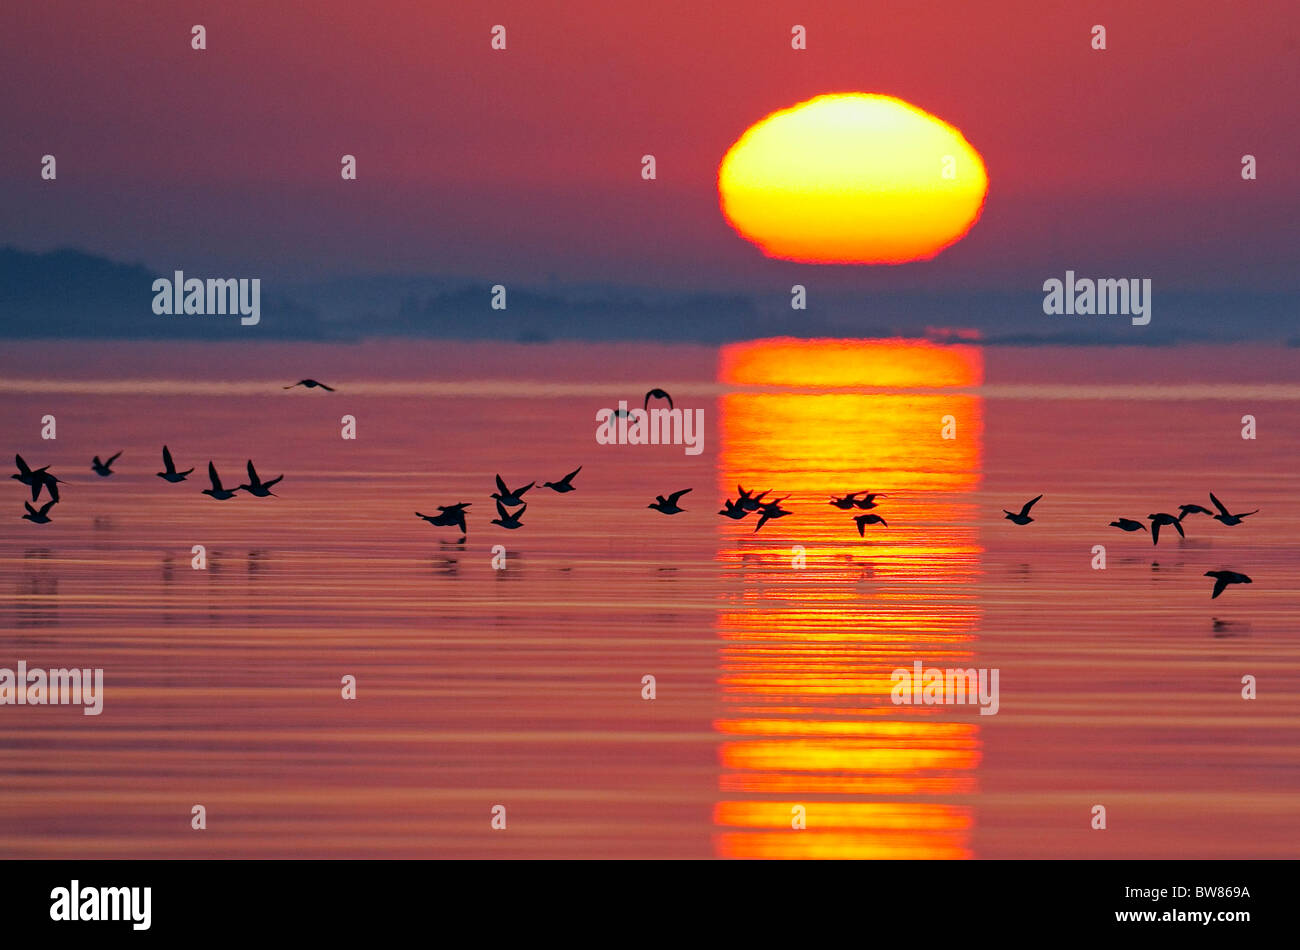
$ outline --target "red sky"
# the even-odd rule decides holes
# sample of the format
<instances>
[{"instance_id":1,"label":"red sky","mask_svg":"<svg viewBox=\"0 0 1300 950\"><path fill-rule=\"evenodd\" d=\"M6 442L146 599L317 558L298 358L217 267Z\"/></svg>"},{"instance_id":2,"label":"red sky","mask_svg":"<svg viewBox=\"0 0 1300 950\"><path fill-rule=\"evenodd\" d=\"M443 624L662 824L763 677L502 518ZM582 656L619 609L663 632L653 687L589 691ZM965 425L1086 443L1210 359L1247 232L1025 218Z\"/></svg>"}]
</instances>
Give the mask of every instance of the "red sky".
<instances>
[{"instance_id":1,"label":"red sky","mask_svg":"<svg viewBox=\"0 0 1300 950\"><path fill-rule=\"evenodd\" d=\"M1296 288L1297 22L1295 3L1109 2L676 3L512 2L182 2L151 0L97 5L47 0L4 6L0 27L7 39L0 105L1 242L32 250L71 244L118 259L283 277L389 271L578 281L595 279L676 286L746 286L810 273L810 267L768 261L728 229L717 210L716 164L736 137L761 116L822 92L852 90L896 94L958 127L984 156L992 184L984 217L967 238L932 262L896 268L812 268L821 279L843 286L1005 287L1039 283L1063 270L1152 277L1169 287ZM358 156L359 181L343 183L337 170L344 152ZM58 157L58 182L39 181L40 155ZM489 29L498 22L508 29L508 51L489 49ZM1088 44L1093 23L1106 25L1109 49L1095 53ZM1258 156L1259 181L1240 181L1244 153ZM640 180L640 156L656 155L659 180ZM207 26L208 50L189 49L193 23ZM808 50L790 50L790 27L808 29Z\"/></svg>"}]
</instances>

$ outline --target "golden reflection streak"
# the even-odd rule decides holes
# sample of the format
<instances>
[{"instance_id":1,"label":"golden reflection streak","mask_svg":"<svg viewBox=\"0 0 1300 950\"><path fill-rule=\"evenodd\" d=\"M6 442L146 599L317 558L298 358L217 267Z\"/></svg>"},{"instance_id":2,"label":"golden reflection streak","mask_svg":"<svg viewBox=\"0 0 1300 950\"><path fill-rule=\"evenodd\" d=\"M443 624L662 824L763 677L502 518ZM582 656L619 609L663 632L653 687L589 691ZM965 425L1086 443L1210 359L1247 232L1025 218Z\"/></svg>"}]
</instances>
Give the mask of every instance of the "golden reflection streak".
<instances>
[{"instance_id":1,"label":"golden reflection streak","mask_svg":"<svg viewBox=\"0 0 1300 950\"><path fill-rule=\"evenodd\" d=\"M975 588L980 548L970 496L979 484L983 404L971 394L913 391L980 386L984 367L977 347L908 341L772 340L725 346L720 357L719 382L735 386L798 387L800 392L732 392L721 398L719 492L733 497L738 483L751 491L772 490L796 516L770 521L755 535L755 517L723 525L724 544L717 554L728 583L719 617L721 693L733 714L717 720L722 791L760 797L718 803L714 816L717 852L724 857L855 858L969 858L970 811L935 799L971 794L980 754L977 724L940 720L961 715L950 709L897 707L889 703L890 671L920 658L928 665L970 665L978 615ZM866 490L886 493L873 511L889 521L859 537L850 512L829 506L829 494ZM807 808L807 830L791 830L794 805ZM944 416L953 416L958 438L941 438ZM907 387L908 393L855 392ZM800 546L807 563L792 570Z\"/></svg>"}]
</instances>

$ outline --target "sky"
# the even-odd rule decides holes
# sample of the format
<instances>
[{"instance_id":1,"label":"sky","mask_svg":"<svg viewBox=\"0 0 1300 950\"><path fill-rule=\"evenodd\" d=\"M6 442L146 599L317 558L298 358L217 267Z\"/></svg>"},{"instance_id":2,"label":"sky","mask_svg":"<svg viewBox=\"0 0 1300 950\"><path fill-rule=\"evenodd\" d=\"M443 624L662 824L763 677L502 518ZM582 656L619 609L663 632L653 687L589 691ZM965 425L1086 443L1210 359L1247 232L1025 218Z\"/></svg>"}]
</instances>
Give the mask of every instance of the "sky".
<instances>
[{"instance_id":1,"label":"sky","mask_svg":"<svg viewBox=\"0 0 1300 950\"><path fill-rule=\"evenodd\" d=\"M608 4L591 2L182 2L155 0L96 5L47 0L3 6L0 31L10 39L0 80L0 244L34 252L71 246L120 261L289 281L375 273L450 275L560 284L600 281L661 287L751 290L801 279L842 290L1033 289L1069 268L1098 276L1150 277L1159 288L1296 291L1297 154L1298 6L1278 1L1238 5L1187 0L1135 3L789 2ZM732 232L719 212L715 173L725 151L754 121L807 98L834 91L880 92L906 99L958 128L983 156L991 182L983 216L967 237L932 261L889 267L822 266L772 261ZM358 180L340 179L341 155L357 155ZM43 154L57 156L57 182L38 177ZM1258 181L1240 179L1243 154L1257 156ZM641 155L655 154L658 180L641 180ZM190 27L207 27L207 50L190 49ZM807 50L789 48L793 24L807 27ZM507 50L489 48L494 24L507 27ZM1090 48L1092 25L1107 27L1107 50Z\"/></svg>"}]
</instances>

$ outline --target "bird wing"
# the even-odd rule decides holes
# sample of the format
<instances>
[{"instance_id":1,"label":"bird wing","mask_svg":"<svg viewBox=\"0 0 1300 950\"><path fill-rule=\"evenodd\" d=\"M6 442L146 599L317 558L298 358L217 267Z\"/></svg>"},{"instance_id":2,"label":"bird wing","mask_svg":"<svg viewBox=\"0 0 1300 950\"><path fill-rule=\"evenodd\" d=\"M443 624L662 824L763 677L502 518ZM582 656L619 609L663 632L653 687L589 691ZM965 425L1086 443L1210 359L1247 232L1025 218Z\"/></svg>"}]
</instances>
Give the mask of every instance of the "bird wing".
<instances>
[{"instance_id":1,"label":"bird wing","mask_svg":"<svg viewBox=\"0 0 1300 950\"><path fill-rule=\"evenodd\" d=\"M284 478L283 474L269 481L262 483L262 487L267 488L272 487Z\"/></svg>"},{"instance_id":2,"label":"bird wing","mask_svg":"<svg viewBox=\"0 0 1300 950\"><path fill-rule=\"evenodd\" d=\"M884 526L888 526L888 524L883 517L877 516L878 522Z\"/></svg>"},{"instance_id":3,"label":"bird wing","mask_svg":"<svg viewBox=\"0 0 1300 950\"><path fill-rule=\"evenodd\" d=\"M503 495L511 494L510 493L508 488L499 474L496 474L496 483L499 492Z\"/></svg>"},{"instance_id":4,"label":"bird wing","mask_svg":"<svg viewBox=\"0 0 1300 950\"><path fill-rule=\"evenodd\" d=\"M259 480L252 462L248 459L247 464L247 469L249 476L251 485L255 486L259 485Z\"/></svg>"},{"instance_id":5,"label":"bird wing","mask_svg":"<svg viewBox=\"0 0 1300 950\"><path fill-rule=\"evenodd\" d=\"M21 474L26 475L30 475L31 470L20 454L16 454L15 457L16 464Z\"/></svg>"},{"instance_id":6,"label":"bird wing","mask_svg":"<svg viewBox=\"0 0 1300 950\"><path fill-rule=\"evenodd\" d=\"M95 455L92 460L92 465L97 468L104 467L103 463L101 461L99 456Z\"/></svg>"},{"instance_id":7,"label":"bird wing","mask_svg":"<svg viewBox=\"0 0 1300 950\"><path fill-rule=\"evenodd\" d=\"M675 492L668 496L667 503L675 505L683 495L693 490L694 489L689 488Z\"/></svg>"},{"instance_id":8,"label":"bird wing","mask_svg":"<svg viewBox=\"0 0 1300 950\"><path fill-rule=\"evenodd\" d=\"M36 516L37 512L29 502L24 501L24 505L27 511L34 516Z\"/></svg>"},{"instance_id":9,"label":"bird wing","mask_svg":"<svg viewBox=\"0 0 1300 950\"><path fill-rule=\"evenodd\" d=\"M764 509L756 526L755 531L756 532L763 526L770 517L770 512Z\"/></svg>"},{"instance_id":10,"label":"bird wing","mask_svg":"<svg viewBox=\"0 0 1300 950\"><path fill-rule=\"evenodd\" d=\"M504 520L508 520L508 515L506 509L499 500L496 502L496 506L500 519Z\"/></svg>"},{"instance_id":11,"label":"bird wing","mask_svg":"<svg viewBox=\"0 0 1300 950\"><path fill-rule=\"evenodd\" d=\"M1036 504L1043 496L1041 493L1040 495L1029 501L1024 505L1020 513L1023 516L1027 515L1034 504Z\"/></svg>"},{"instance_id":12,"label":"bird wing","mask_svg":"<svg viewBox=\"0 0 1300 950\"><path fill-rule=\"evenodd\" d=\"M1153 538L1153 545L1158 543L1158 538L1160 526L1160 522L1156 521L1152 521L1151 531Z\"/></svg>"},{"instance_id":13,"label":"bird wing","mask_svg":"<svg viewBox=\"0 0 1300 950\"><path fill-rule=\"evenodd\" d=\"M670 407L671 411L674 407L673 401L670 395L666 391L662 391L662 397L668 400Z\"/></svg>"},{"instance_id":14,"label":"bird wing","mask_svg":"<svg viewBox=\"0 0 1300 950\"><path fill-rule=\"evenodd\" d=\"M565 476L561 481L564 483L568 483L572 479L580 472L583 466L579 466L579 467L570 473Z\"/></svg>"},{"instance_id":15,"label":"bird wing","mask_svg":"<svg viewBox=\"0 0 1300 950\"><path fill-rule=\"evenodd\" d=\"M855 517L854 520L856 522L859 534L863 538L865 536L864 532L865 528L865 515L860 517Z\"/></svg>"},{"instance_id":16,"label":"bird wing","mask_svg":"<svg viewBox=\"0 0 1300 950\"><path fill-rule=\"evenodd\" d=\"M1225 516L1230 516L1230 512L1225 507L1212 492L1209 495L1212 502L1218 509L1221 514Z\"/></svg>"},{"instance_id":17,"label":"bird wing","mask_svg":"<svg viewBox=\"0 0 1300 950\"><path fill-rule=\"evenodd\" d=\"M518 511L513 514L512 518L517 522L525 512L527 508L527 504L524 504Z\"/></svg>"},{"instance_id":18,"label":"bird wing","mask_svg":"<svg viewBox=\"0 0 1300 950\"><path fill-rule=\"evenodd\" d=\"M120 451L109 458L105 464L106 467L111 466L116 459L123 453Z\"/></svg>"},{"instance_id":19,"label":"bird wing","mask_svg":"<svg viewBox=\"0 0 1300 950\"><path fill-rule=\"evenodd\" d=\"M46 475L42 482L45 486L49 493L52 501L57 502L59 498L57 486L57 480L52 476Z\"/></svg>"},{"instance_id":20,"label":"bird wing","mask_svg":"<svg viewBox=\"0 0 1300 950\"><path fill-rule=\"evenodd\" d=\"M1217 598L1223 591L1227 587L1229 582L1227 578L1220 576L1216 578L1216 582L1212 594L1212 599Z\"/></svg>"},{"instance_id":21,"label":"bird wing","mask_svg":"<svg viewBox=\"0 0 1300 950\"><path fill-rule=\"evenodd\" d=\"M321 388L329 392L334 392L335 390L334 388L319 382L316 384Z\"/></svg>"},{"instance_id":22,"label":"bird wing","mask_svg":"<svg viewBox=\"0 0 1300 950\"><path fill-rule=\"evenodd\" d=\"M167 446L163 446L163 456L165 471L169 473L174 473L175 469L174 462Z\"/></svg>"},{"instance_id":23,"label":"bird wing","mask_svg":"<svg viewBox=\"0 0 1300 950\"><path fill-rule=\"evenodd\" d=\"M55 500L51 500L44 505L40 510L40 515L44 517L47 513L53 506L56 502Z\"/></svg>"},{"instance_id":24,"label":"bird wing","mask_svg":"<svg viewBox=\"0 0 1300 950\"><path fill-rule=\"evenodd\" d=\"M1185 537L1185 533L1180 520L1174 520L1173 525L1179 533L1181 537Z\"/></svg>"},{"instance_id":25,"label":"bird wing","mask_svg":"<svg viewBox=\"0 0 1300 950\"><path fill-rule=\"evenodd\" d=\"M213 462L209 461L208 471L213 490L217 491L221 491L222 489L221 483Z\"/></svg>"}]
</instances>

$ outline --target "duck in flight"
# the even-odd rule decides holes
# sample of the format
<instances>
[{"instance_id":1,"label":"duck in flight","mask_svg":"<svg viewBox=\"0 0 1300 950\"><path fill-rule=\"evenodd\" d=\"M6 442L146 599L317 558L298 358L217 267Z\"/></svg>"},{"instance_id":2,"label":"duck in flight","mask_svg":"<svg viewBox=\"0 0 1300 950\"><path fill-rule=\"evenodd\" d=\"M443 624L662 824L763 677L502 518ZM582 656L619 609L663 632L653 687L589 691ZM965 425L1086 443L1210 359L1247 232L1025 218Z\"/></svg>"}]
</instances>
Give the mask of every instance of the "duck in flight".
<instances>
[{"instance_id":1,"label":"duck in flight","mask_svg":"<svg viewBox=\"0 0 1300 950\"><path fill-rule=\"evenodd\" d=\"M462 535L467 535L467 529L465 511L471 503L458 503L451 506L437 506L440 514L435 516L426 515L415 511L416 516L428 522L432 525L441 527L450 526L459 527Z\"/></svg>"},{"instance_id":2,"label":"duck in flight","mask_svg":"<svg viewBox=\"0 0 1300 950\"><path fill-rule=\"evenodd\" d=\"M111 469L112 463L123 453L121 451L109 457L106 461L102 461L98 455L94 456L92 463L92 470L101 477L107 477L113 474Z\"/></svg>"},{"instance_id":3,"label":"duck in flight","mask_svg":"<svg viewBox=\"0 0 1300 950\"><path fill-rule=\"evenodd\" d=\"M1203 575L1217 578L1210 598L1215 600L1230 584L1249 584L1254 582L1248 575L1231 571L1208 571Z\"/></svg>"},{"instance_id":4,"label":"duck in flight","mask_svg":"<svg viewBox=\"0 0 1300 950\"><path fill-rule=\"evenodd\" d=\"M1245 512L1238 514L1231 514L1227 509L1217 498L1213 493L1210 493L1210 499L1219 511L1219 515L1214 515L1213 518L1227 526L1233 526L1241 523L1245 517L1258 513L1259 509L1249 512Z\"/></svg>"},{"instance_id":5,"label":"duck in flight","mask_svg":"<svg viewBox=\"0 0 1300 950\"><path fill-rule=\"evenodd\" d=\"M856 495L861 493L854 493L845 495L841 497L831 496L828 504L842 510L851 510L855 505Z\"/></svg>"},{"instance_id":6,"label":"duck in flight","mask_svg":"<svg viewBox=\"0 0 1300 950\"><path fill-rule=\"evenodd\" d=\"M857 528L860 536L865 536L864 531L866 525L871 524L879 524L888 528L888 524L883 517L873 514L863 514L865 515L855 516L853 520L857 524Z\"/></svg>"},{"instance_id":7,"label":"duck in flight","mask_svg":"<svg viewBox=\"0 0 1300 950\"><path fill-rule=\"evenodd\" d=\"M754 495L738 484L737 486L738 496L737 503L747 511L751 512L759 510L764 503L762 500L771 490L765 490L764 492Z\"/></svg>"},{"instance_id":8,"label":"duck in flight","mask_svg":"<svg viewBox=\"0 0 1300 950\"><path fill-rule=\"evenodd\" d=\"M48 517L49 510L56 504L56 500L50 500L38 510L33 507L30 502L24 501L26 512L21 518L37 524L43 524L50 523L52 519Z\"/></svg>"},{"instance_id":9,"label":"duck in flight","mask_svg":"<svg viewBox=\"0 0 1300 950\"><path fill-rule=\"evenodd\" d=\"M866 510L876 507L875 499L879 497L887 497L880 493L859 492L854 494L859 494L863 496L862 498L855 498L854 504L857 509Z\"/></svg>"},{"instance_id":10,"label":"duck in flight","mask_svg":"<svg viewBox=\"0 0 1300 950\"><path fill-rule=\"evenodd\" d=\"M728 499L724 499L724 508L717 513L733 520L740 520L748 516L750 512L738 503Z\"/></svg>"},{"instance_id":11,"label":"duck in flight","mask_svg":"<svg viewBox=\"0 0 1300 950\"><path fill-rule=\"evenodd\" d=\"M664 390L660 388L653 388L646 393L643 406L643 410L648 411L648 403L650 398L667 399L671 411L673 408L673 402L671 396Z\"/></svg>"},{"instance_id":12,"label":"duck in flight","mask_svg":"<svg viewBox=\"0 0 1300 950\"><path fill-rule=\"evenodd\" d=\"M548 481L543 483L543 487L548 488L559 493L565 493L577 490L571 483L572 479L581 471L582 465L579 468L571 472L559 481L555 482Z\"/></svg>"},{"instance_id":13,"label":"duck in flight","mask_svg":"<svg viewBox=\"0 0 1300 950\"><path fill-rule=\"evenodd\" d=\"M648 505L647 507L657 510L667 515L672 515L684 511L678 504L679 499L684 495L694 489L689 488L672 493L666 497L662 495L657 495L655 502Z\"/></svg>"},{"instance_id":14,"label":"duck in flight","mask_svg":"<svg viewBox=\"0 0 1300 950\"><path fill-rule=\"evenodd\" d=\"M227 490L223 488L214 464L210 460L208 468L208 472L212 487L208 489L201 490L203 494L209 495L216 500L226 500L234 497L236 492L232 490Z\"/></svg>"},{"instance_id":15,"label":"duck in flight","mask_svg":"<svg viewBox=\"0 0 1300 950\"><path fill-rule=\"evenodd\" d=\"M501 501L497 500L496 505L499 516L497 519L492 519L491 523L496 524L504 528L513 530L522 527L522 523L519 519L526 510L527 504L523 505L519 510L513 513L509 513L503 505Z\"/></svg>"},{"instance_id":16,"label":"duck in flight","mask_svg":"<svg viewBox=\"0 0 1300 950\"><path fill-rule=\"evenodd\" d=\"M57 502L59 497L57 486L61 481L48 472L49 465L34 470L29 467L21 455L15 454L15 460L19 472L11 477L30 487L32 492L32 501L38 500L40 489L45 488L53 501Z\"/></svg>"},{"instance_id":17,"label":"duck in flight","mask_svg":"<svg viewBox=\"0 0 1300 950\"><path fill-rule=\"evenodd\" d=\"M1151 523L1151 531L1154 545L1158 543L1159 528L1163 525L1173 525L1182 538L1186 536L1179 518L1167 513L1155 513L1147 516Z\"/></svg>"},{"instance_id":18,"label":"duck in flight","mask_svg":"<svg viewBox=\"0 0 1300 950\"><path fill-rule=\"evenodd\" d=\"M772 501L761 506L760 510L761 514L755 529L756 533L767 521L787 516L793 512L780 507L780 502L790 497L787 495Z\"/></svg>"},{"instance_id":19,"label":"duck in flight","mask_svg":"<svg viewBox=\"0 0 1300 950\"><path fill-rule=\"evenodd\" d=\"M320 388L328 392L335 392L334 388L311 378L303 379L292 385L283 387L286 390L294 388L297 386L303 386L309 389L314 388Z\"/></svg>"},{"instance_id":20,"label":"duck in flight","mask_svg":"<svg viewBox=\"0 0 1300 950\"><path fill-rule=\"evenodd\" d=\"M1116 527L1126 532L1133 532L1139 530L1147 530L1147 527L1142 522L1121 517L1116 520L1109 523L1109 526Z\"/></svg>"},{"instance_id":21,"label":"duck in flight","mask_svg":"<svg viewBox=\"0 0 1300 950\"><path fill-rule=\"evenodd\" d=\"M1025 503L1019 513L1014 513L1004 509L1005 519L1022 526L1035 520L1029 514L1030 509L1044 496L1040 495Z\"/></svg>"},{"instance_id":22,"label":"duck in flight","mask_svg":"<svg viewBox=\"0 0 1300 950\"><path fill-rule=\"evenodd\" d=\"M499 493L492 493L490 497L497 500L498 504L511 507L524 504L521 496L535 485L535 482L531 482L516 491L510 491L498 473L496 480Z\"/></svg>"},{"instance_id":23,"label":"duck in flight","mask_svg":"<svg viewBox=\"0 0 1300 950\"><path fill-rule=\"evenodd\" d=\"M248 459L247 468L249 479L249 484L240 485L236 490L243 490L257 497L265 497L275 495L270 489L284 478L283 474L264 483L259 479L252 462Z\"/></svg>"},{"instance_id":24,"label":"duck in flight","mask_svg":"<svg viewBox=\"0 0 1300 950\"><path fill-rule=\"evenodd\" d=\"M194 471L193 467L183 472L177 471L172 457L168 448L165 444L162 451L163 455L164 471L155 474L159 477L172 483L176 483L184 480L188 475Z\"/></svg>"},{"instance_id":25,"label":"duck in flight","mask_svg":"<svg viewBox=\"0 0 1300 950\"><path fill-rule=\"evenodd\" d=\"M1208 515L1213 515L1213 512L1202 506L1194 504L1187 504L1179 506L1179 518L1180 520L1186 517L1190 514L1197 513Z\"/></svg>"}]
</instances>

